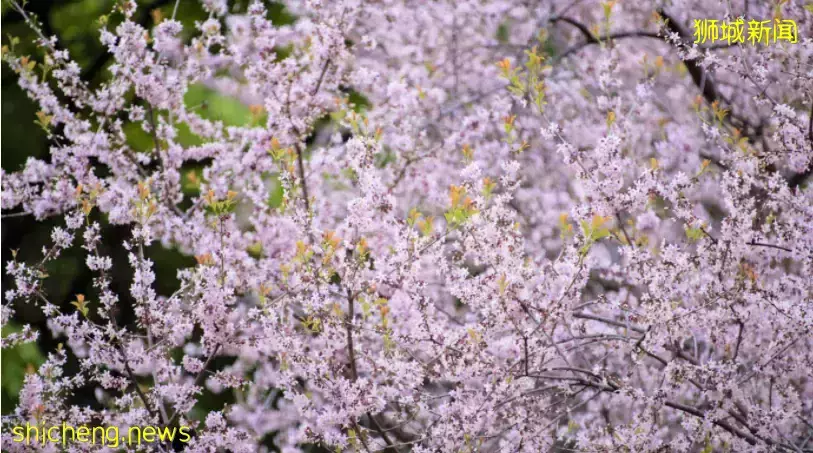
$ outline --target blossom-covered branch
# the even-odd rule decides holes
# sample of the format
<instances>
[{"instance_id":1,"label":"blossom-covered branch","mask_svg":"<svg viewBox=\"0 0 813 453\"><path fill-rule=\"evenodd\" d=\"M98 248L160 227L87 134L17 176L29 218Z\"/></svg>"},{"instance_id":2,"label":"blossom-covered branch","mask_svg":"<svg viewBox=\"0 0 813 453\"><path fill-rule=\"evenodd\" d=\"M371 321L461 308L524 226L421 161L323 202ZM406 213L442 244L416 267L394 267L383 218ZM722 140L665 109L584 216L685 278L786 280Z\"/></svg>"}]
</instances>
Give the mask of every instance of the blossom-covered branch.
<instances>
[{"instance_id":1,"label":"blossom-covered branch","mask_svg":"<svg viewBox=\"0 0 813 453\"><path fill-rule=\"evenodd\" d=\"M63 343L25 382L13 417L3 417L3 433L23 422L195 428L186 451L538 452L543 451L811 451L813 438L813 194L807 185L813 161L812 75L813 13L798 2L710 2L691 0L661 3L604 1L286 1L293 23L275 24L263 2L229 6L224 0L201 0L207 18L184 29L185 2L176 2L148 28L134 18L145 6L122 0L99 21L99 37L112 61L106 81L91 85L56 36L48 36L21 4L10 5L37 32L38 53L25 56L12 39L2 57L39 111L35 120L49 139L49 159L29 158L21 170L1 173L3 220L22 214L58 222L40 259L31 262L15 257L3 266L16 285L3 293L2 324L25 322L17 308L27 304L48 319L46 332L28 326L3 338L4 349L48 335ZM742 16L795 20L800 38L795 44L700 46L687 36L694 19ZM68 250L79 253L93 276L92 293L74 294L64 304L47 293L47 266ZM177 270L178 290L161 294L154 248L174 248L195 261ZM206 89L236 101L249 112L238 124L213 116L189 94ZM100 244L111 225L127 233L116 254ZM112 284L112 269L128 269L129 287ZM86 387L94 390L93 406L71 397ZM3 450L27 450L3 435ZM161 442L140 447L165 452L174 446ZM201 409L207 399L223 405L216 410ZM68 360L78 362L77 372L66 372ZM147 137L148 146L137 146L135 135Z\"/></svg>"}]
</instances>

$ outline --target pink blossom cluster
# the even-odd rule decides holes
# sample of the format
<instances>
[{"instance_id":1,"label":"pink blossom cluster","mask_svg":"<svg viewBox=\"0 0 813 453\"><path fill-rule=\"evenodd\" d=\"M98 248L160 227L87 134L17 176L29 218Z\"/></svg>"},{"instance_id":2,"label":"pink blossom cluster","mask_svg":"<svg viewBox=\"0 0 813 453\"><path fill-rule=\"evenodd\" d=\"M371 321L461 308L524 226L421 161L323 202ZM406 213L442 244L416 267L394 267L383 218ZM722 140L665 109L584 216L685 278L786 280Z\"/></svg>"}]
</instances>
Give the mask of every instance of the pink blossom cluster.
<instances>
[{"instance_id":1,"label":"pink blossom cluster","mask_svg":"<svg viewBox=\"0 0 813 453\"><path fill-rule=\"evenodd\" d=\"M92 88L55 37L41 36L39 57L5 52L3 58L39 110L50 139L49 160L29 159L22 171L2 174L2 210L61 220L39 262L4 262L16 286L4 289L2 324L15 320L14 304L32 304L48 318L48 333L26 329L3 339L4 349L49 334L66 344L26 379L14 415L2 429L27 420L112 425L190 426L196 430L187 452L219 451L476 452L812 451L813 445L813 122L813 11L802 2L558 0L535 2L499 0L294 0L285 5L297 19L290 26L273 24L260 0L234 11L222 0L202 0L209 18L186 31L173 13L149 29L134 22L135 1L120 0L112 14L118 25L101 27L100 40L113 59L109 81ZM799 42L752 46L691 44L694 18L791 18L798 26ZM82 249L95 289L63 307L45 292L43 266L69 248ZM237 127L206 118L184 95L194 86L206 86L251 106L257 120ZM197 258L194 266L177 270L181 288L171 295L157 294L155 264L146 249L158 243ZM128 262L116 262L99 247L106 224L126 228ZM207 393L235 395L221 410L195 418L192 410ZM150 151L135 151L128 143L127 124L135 124L153 140ZM113 267L128 267L133 276L128 293L114 290L110 275ZM71 404L71 393L90 385L102 409ZM71 355L82 364L78 373L66 376L63 365ZM137 322L120 323L121 306L131 306ZM198 145L181 145L181 133L197 136ZM3 450L27 449L4 436ZM173 447L158 443L145 448L167 452ZM47 79L31 62L50 67ZM187 175L190 163L203 170Z\"/></svg>"}]
</instances>

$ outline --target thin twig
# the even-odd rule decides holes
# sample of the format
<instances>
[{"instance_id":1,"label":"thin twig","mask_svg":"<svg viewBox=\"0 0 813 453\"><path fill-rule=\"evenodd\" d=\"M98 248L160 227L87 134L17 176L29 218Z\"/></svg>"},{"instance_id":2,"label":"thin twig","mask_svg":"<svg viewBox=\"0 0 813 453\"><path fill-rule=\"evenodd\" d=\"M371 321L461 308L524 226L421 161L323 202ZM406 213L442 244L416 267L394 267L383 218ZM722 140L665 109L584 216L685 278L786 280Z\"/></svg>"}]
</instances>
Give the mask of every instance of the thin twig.
<instances>
[{"instance_id":1,"label":"thin twig","mask_svg":"<svg viewBox=\"0 0 813 453\"><path fill-rule=\"evenodd\" d=\"M202 368L196 377L194 383L196 387L201 385L204 374L207 370L211 362L219 350L221 345L222 344L217 344L207 359ZM167 423L167 427L171 426L174 423L175 419L179 417L181 411L176 411Z\"/></svg>"},{"instance_id":2,"label":"thin twig","mask_svg":"<svg viewBox=\"0 0 813 453\"><path fill-rule=\"evenodd\" d=\"M134 373L131 368L127 359L126 354L120 342L117 339L114 343L114 346L119 353L127 374L132 386L135 390L151 417L155 417L156 414L146 395L144 393L139 386Z\"/></svg>"},{"instance_id":3,"label":"thin twig","mask_svg":"<svg viewBox=\"0 0 813 453\"><path fill-rule=\"evenodd\" d=\"M33 215L29 212L19 212L17 213L3 214L1 218L3 219L10 218L22 217L24 216Z\"/></svg>"}]
</instances>

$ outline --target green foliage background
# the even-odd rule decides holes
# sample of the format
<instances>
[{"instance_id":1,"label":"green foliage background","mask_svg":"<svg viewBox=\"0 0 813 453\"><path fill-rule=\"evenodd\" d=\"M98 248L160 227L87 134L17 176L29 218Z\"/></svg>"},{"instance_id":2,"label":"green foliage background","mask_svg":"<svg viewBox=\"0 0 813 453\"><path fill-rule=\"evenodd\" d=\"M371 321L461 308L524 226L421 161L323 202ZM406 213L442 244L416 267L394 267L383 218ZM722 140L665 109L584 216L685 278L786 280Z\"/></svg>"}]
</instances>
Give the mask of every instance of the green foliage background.
<instances>
[{"instance_id":1,"label":"green foliage background","mask_svg":"<svg viewBox=\"0 0 813 453\"><path fill-rule=\"evenodd\" d=\"M45 34L58 36L60 48L66 48L82 69L82 78L96 87L110 78L107 68L112 61L99 42L99 16L110 14L116 4L116 0L72 0L52 1L34 0L27 3L24 9L38 19ZM49 159L49 143L43 130L35 123L37 107L17 85L16 75L4 64L0 92L2 108L2 133L0 162L6 173L21 170L28 158ZM4 336L28 324L42 333L37 342L3 350L1 358L0 386L2 390L2 415L13 413L25 375L43 363L46 351L53 351L64 338L52 338L39 309L15 301L16 317L3 332ZM18 250L17 259L31 264L42 259L42 248L49 244L52 227L65 223L59 218L37 223L32 216L10 216L2 219L2 266L12 259L12 250ZM84 294L93 301L92 275L83 263L85 258L79 250L71 249L48 265L45 291L51 301L69 311L76 294ZM121 242L129 237L127 229L102 223L104 240L100 252L113 258L112 286L122 300L119 323L132 324L134 320L128 297L132 275ZM248 106L203 86L192 86L184 99L188 106L206 106L199 110L204 117L223 121L226 125L243 125L255 121ZM178 288L177 268L194 265L195 259L156 244L147 250L147 256L154 261L158 278L155 287L158 294L169 295ZM9 44L11 37L19 37L15 52L41 62L42 54L33 43L36 35L6 0L2 0L2 44ZM134 19L145 27L153 27L155 16L171 17L175 0L141 0ZM192 34L194 23L208 17L197 1L180 0L177 18L184 24L187 39ZM235 400L235 394L225 392L219 395L207 394L194 409L199 416ZM137 151L147 151L153 146L151 137L133 123L126 128L129 143ZM295 19L279 3L265 3L274 24L292 23ZM99 408L91 386L72 395L72 402ZM181 129L179 139L185 145L200 143L198 138ZM244 12L249 0L238 0L229 2L232 12ZM70 356L66 371L70 375L78 370L77 358ZM13 283L3 271L2 284L4 289L13 288ZM269 202L278 203L279 194L272 192ZM197 189L190 185L184 189L193 192Z\"/></svg>"}]
</instances>

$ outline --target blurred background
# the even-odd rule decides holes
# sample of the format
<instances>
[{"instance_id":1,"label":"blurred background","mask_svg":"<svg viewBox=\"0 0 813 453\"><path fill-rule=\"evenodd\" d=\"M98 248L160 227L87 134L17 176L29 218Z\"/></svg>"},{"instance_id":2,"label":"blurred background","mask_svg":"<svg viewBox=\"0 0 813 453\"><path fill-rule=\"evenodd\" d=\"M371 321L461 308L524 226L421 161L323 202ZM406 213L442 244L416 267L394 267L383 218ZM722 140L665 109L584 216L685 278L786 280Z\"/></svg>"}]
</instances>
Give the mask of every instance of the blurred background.
<instances>
[{"instance_id":1,"label":"blurred background","mask_svg":"<svg viewBox=\"0 0 813 453\"><path fill-rule=\"evenodd\" d=\"M38 20L45 36L58 36L58 47L69 50L71 57L82 67L82 78L94 87L110 78L108 67L112 61L99 42L100 17L111 13L117 0L70 0L56 1L34 0L25 4L25 10ZM1 88L2 116L1 164L5 173L21 170L29 158L49 160L49 142L44 131L35 122L38 108L18 86L16 74L3 64ZM44 360L48 351L53 351L64 339L51 336L41 312L36 307L14 301L15 317L3 331L3 336L28 324L40 332L39 341L3 350L1 358L2 415L13 414L26 373L34 372ZM17 251L17 260L36 264L42 257L42 248L50 244L52 227L65 224L60 216L39 223L30 215L17 215L18 209L3 212L2 231L3 290L13 288L13 281L5 274L5 264L12 259L12 250ZM80 247L75 247L48 264L45 291L53 303L68 308L78 293L93 301L92 275L83 263L85 258ZM112 286L121 299L120 324L133 324L133 314L129 307L128 293L132 276L122 242L130 236L127 228L113 227L101 221L104 228L101 254L113 257ZM236 100L222 96L204 86L192 86L185 99L187 105L203 106L202 116L236 125L252 122L251 109ZM6 0L2 0L2 45L8 45L13 38L20 38L14 52L42 62L43 54L34 43L36 34ZM157 278L155 289L160 295L169 295L178 288L176 269L196 264L194 258L154 245L146 253L154 261ZM172 15L175 0L140 1L134 20L147 28ZM208 18L197 1L181 0L176 18L183 23L185 38L189 38L194 30L194 23ZM225 392L200 399L195 411L200 415L234 400L234 394ZM151 138L136 125L126 130L130 144L135 150L145 150L152 146ZM274 24L289 24L295 20L280 3L265 3ZM100 407L91 385L73 395L75 404ZM232 12L246 11L249 0L229 1ZM79 367L75 357L70 354L65 373L73 375ZM108 27L114 28L121 19L119 15L111 15ZM180 140L186 144L196 143L196 137L181 135ZM3 304L9 303L4 294ZM190 185L190 192L198 190Z\"/></svg>"}]
</instances>

